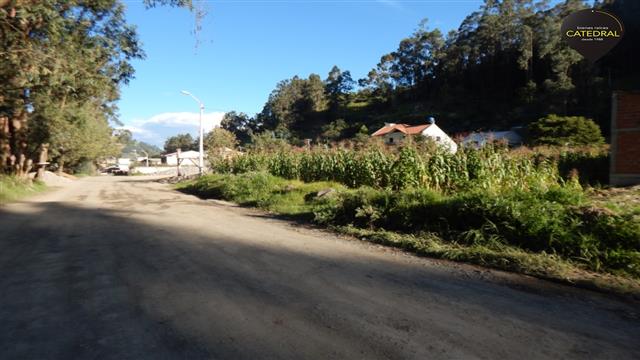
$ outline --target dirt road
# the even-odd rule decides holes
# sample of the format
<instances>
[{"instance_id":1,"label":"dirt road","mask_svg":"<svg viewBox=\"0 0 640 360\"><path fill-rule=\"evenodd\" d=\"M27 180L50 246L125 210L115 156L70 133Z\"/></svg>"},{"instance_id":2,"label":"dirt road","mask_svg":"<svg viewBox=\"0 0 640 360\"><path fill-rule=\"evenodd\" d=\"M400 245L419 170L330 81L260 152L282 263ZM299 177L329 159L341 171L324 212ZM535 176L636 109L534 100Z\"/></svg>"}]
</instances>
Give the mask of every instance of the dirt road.
<instances>
[{"instance_id":1,"label":"dirt road","mask_svg":"<svg viewBox=\"0 0 640 360\"><path fill-rule=\"evenodd\" d=\"M77 181L71 186L30 200L0 208L0 359L325 359L470 359L474 358L495 359L623 359L640 358L640 309L637 304L523 277L422 258L270 219L259 212L181 194L147 178L94 177Z\"/></svg>"}]
</instances>

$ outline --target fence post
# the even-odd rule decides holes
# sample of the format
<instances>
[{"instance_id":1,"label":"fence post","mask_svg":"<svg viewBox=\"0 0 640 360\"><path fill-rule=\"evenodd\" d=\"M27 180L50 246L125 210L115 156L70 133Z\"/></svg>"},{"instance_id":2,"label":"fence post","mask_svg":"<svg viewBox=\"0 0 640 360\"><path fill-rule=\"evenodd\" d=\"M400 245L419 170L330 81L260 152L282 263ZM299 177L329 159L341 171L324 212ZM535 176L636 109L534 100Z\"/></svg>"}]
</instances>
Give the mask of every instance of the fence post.
<instances>
[{"instance_id":1,"label":"fence post","mask_svg":"<svg viewBox=\"0 0 640 360\"><path fill-rule=\"evenodd\" d=\"M180 164L181 166L181 150L179 147L177 150L177 175L178 177L182 176L181 171Z\"/></svg>"}]
</instances>

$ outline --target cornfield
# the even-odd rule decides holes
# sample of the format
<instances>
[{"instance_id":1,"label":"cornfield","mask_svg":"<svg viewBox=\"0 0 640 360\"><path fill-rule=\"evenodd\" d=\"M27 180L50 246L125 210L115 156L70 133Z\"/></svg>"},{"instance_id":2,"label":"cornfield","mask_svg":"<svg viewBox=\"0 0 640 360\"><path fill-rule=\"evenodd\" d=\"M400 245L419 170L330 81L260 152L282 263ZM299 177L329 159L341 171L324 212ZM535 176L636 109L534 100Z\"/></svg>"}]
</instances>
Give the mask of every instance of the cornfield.
<instances>
[{"instance_id":1,"label":"cornfield","mask_svg":"<svg viewBox=\"0 0 640 360\"><path fill-rule=\"evenodd\" d=\"M557 161L552 158L519 154L499 146L487 146L481 149L463 148L454 155L438 149L427 150L410 144L394 152L381 148L372 148L360 150L346 149L314 149L302 151L252 152L230 159L216 159L212 161L212 168L219 173L231 173L235 174L256 171L267 171L272 175L288 179L297 179L305 182L322 181L332 181L339 182L353 188L364 186L395 189L412 188L426 188L446 193L464 190L478 189L499 191L508 189L525 190L532 188L541 189L548 188L565 182L559 174Z\"/></svg>"}]
</instances>

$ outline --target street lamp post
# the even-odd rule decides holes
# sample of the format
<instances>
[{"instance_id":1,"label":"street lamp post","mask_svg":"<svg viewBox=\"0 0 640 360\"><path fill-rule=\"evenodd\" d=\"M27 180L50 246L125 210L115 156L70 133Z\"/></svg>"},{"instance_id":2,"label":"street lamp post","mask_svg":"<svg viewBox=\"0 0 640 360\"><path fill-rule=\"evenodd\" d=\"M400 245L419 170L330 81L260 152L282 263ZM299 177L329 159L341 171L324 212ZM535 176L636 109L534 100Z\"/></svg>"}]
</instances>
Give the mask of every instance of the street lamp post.
<instances>
[{"instance_id":1,"label":"street lamp post","mask_svg":"<svg viewBox=\"0 0 640 360\"><path fill-rule=\"evenodd\" d=\"M203 168L204 164L203 159L203 139L204 135L203 124L203 118L204 104L196 97L188 91L182 90L181 93L188 96L192 97L199 105L200 110L199 119L199 174L202 175L203 173Z\"/></svg>"},{"instance_id":2,"label":"street lamp post","mask_svg":"<svg viewBox=\"0 0 640 360\"><path fill-rule=\"evenodd\" d=\"M149 156L147 152L146 151L141 149L141 153L142 151L145 155L146 165L146 167L149 167Z\"/></svg>"}]
</instances>

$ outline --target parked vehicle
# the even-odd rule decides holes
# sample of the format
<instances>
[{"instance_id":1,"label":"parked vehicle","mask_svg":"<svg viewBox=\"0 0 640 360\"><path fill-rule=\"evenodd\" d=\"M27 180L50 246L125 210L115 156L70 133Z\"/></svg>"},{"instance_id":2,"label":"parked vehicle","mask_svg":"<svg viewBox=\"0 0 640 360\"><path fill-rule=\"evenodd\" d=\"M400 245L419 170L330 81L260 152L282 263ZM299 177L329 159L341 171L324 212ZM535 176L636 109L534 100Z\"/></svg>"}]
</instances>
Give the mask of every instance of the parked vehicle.
<instances>
[{"instance_id":1,"label":"parked vehicle","mask_svg":"<svg viewBox=\"0 0 640 360\"><path fill-rule=\"evenodd\" d=\"M123 167L119 165L113 165L102 169L99 171L103 174L124 175L128 175L129 173L129 169L127 165L127 167Z\"/></svg>"}]
</instances>

